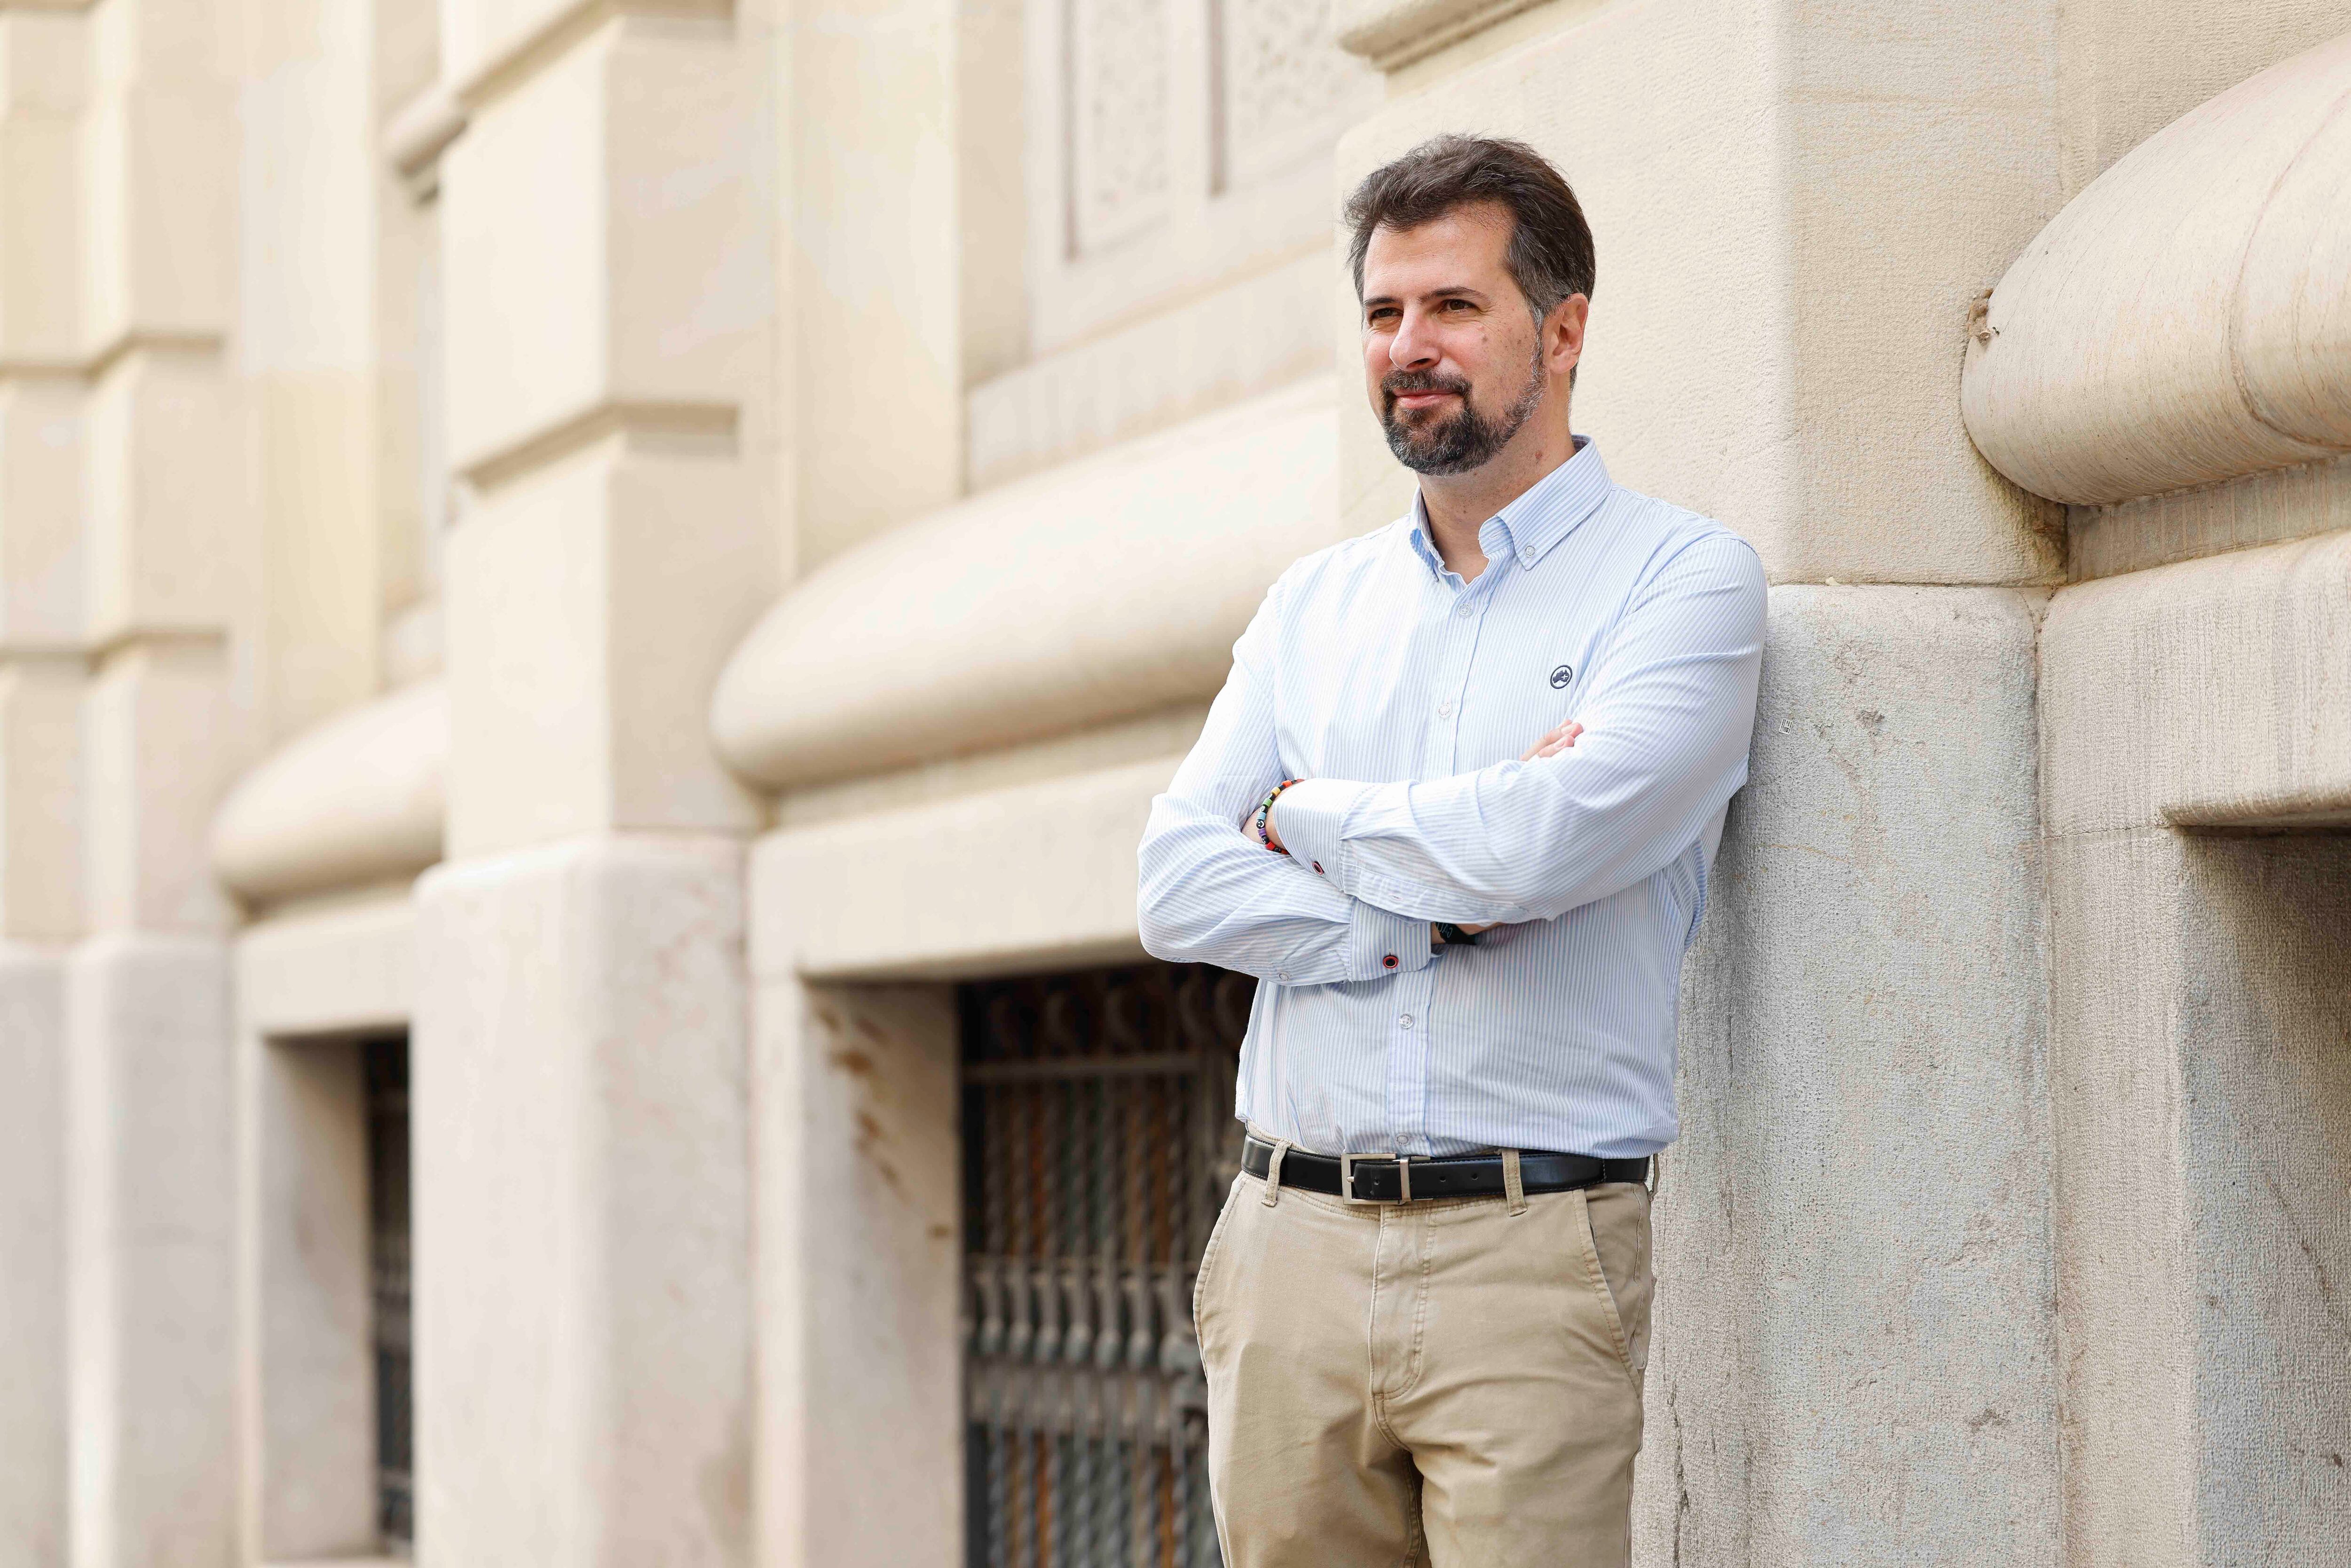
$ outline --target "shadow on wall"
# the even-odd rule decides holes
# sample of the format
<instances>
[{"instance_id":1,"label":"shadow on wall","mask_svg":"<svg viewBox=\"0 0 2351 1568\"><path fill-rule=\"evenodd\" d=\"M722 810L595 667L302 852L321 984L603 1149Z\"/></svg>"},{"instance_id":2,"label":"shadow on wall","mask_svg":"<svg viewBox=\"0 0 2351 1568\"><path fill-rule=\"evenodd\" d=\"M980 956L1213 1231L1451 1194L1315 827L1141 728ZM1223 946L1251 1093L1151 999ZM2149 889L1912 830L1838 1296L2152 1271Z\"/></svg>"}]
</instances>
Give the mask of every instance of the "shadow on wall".
<instances>
[{"instance_id":1,"label":"shadow on wall","mask_svg":"<svg viewBox=\"0 0 2351 1568\"><path fill-rule=\"evenodd\" d=\"M2195 1511L2210 1545L2217 1527L2237 1544L2325 1540L2324 1514L2341 1504L2351 1447L2351 832L2189 835L2184 861L2192 977L2178 1020L2189 1139L2214 1152L2201 1175L2208 1197L2189 1244L2200 1254L2197 1405L2218 1453L2203 1470L2205 1492Z\"/></svg>"}]
</instances>

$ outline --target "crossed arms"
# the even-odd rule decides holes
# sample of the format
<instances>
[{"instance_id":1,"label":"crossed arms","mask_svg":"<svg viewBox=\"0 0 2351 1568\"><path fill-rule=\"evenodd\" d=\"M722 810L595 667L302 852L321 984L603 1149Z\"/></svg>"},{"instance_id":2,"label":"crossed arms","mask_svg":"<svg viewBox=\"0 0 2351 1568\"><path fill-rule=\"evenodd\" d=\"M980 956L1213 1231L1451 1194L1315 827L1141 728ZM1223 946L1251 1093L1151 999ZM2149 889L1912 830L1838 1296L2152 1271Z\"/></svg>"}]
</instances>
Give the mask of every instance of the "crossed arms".
<instances>
[{"instance_id":1,"label":"crossed arms","mask_svg":"<svg viewBox=\"0 0 2351 1568\"><path fill-rule=\"evenodd\" d=\"M1277 584L1236 646L1234 666L1195 747L1153 809L1141 847L1139 911L1144 947L1161 959L1206 962L1293 985L1363 980L1426 966L1432 958L1429 923L1489 924L1549 920L1646 879L1684 852L1743 781L1754 711L1765 602L1764 577L1751 549L1731 535L1708 534L1687 545L1637 591L1597 661L1571 745L1555 730L1523 758L1434 780L1376 782L1311 778L1282 793L1273 822L1290 854L1271 853L1238 824L1285 771L1277 746L1274 699L1282 585Z\"/></svg>"}]
</instances>

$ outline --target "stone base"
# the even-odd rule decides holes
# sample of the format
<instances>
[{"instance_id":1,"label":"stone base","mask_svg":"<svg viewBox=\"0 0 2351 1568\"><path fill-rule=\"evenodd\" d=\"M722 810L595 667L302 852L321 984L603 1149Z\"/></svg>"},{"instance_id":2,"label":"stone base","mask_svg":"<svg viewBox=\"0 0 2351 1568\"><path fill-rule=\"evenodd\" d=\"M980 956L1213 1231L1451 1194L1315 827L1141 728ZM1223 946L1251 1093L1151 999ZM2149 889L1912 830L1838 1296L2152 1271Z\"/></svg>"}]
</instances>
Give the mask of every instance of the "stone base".
<instances>
[{"instance_id":1,"label":"stone base","mask_svg":"<svg viewBox=\"0 0 2351 1568\"><path fill-rule=\"evenodd\" d=\"M1636 1550L1642 1562L2051 1563L2059 1528L2034 692L2035 596L2001 589L1782 588L1774 591L1750 783L1734 802L1712 883L1714 903L1686 974L1680 1087L1683 1138L1666 1156L1656 1222L1658 1285L1646 1447L1637 1470Z\"/></svg>"},{"instance_id":2,"label":"stone base","mask_svg":"<svg viewBox=\"0 0 2351 1568\"><path fill-rule=\"evenodd\" d=\"M757 995L759 1313L759 1561L772 1568L876 1568L964 1563L963 1308L960 1099L953 993L947 986L810 988L779 973L761 977ZM761 879L762 924L791 892Z\"/></svg>"},{"instance_id":3,"label":"stone base","mask_svg":"<svg viewBox=\"0 0 2351 1568\"><path fill-rule=\"evenodd\" d=\"M746 1035L740 847L725 837L595 836L439 868L417 885L417 1008L411 1048L418 1542L441 1563L613 1568L653 1562L719 1568L749 1562L751 1376Z\"/></svg>"},{"instance_id":4,"label":"stone base","mask_svg":"<svg viewBox=\"0 0 2351 1568\"><path fill-rule=\"evenodd\" d=\"M59 953L10 945L0 947L0 1568L61 1568L66 1562L68 1497L66 1151L64 1138L66 1051L63 1006L63 958Z\"/></svg>"},{"instance_id":5,"label":"stone base","mask_svg":"<svg viewBox=\"0 0 2351 1568\"><path fill-rule=\"evenodd\" d=\"M92 937L77 947L67 963L67 1121L70 1265L71 1563L75 1568L220 1568L235 1552L235 1424L234 1416L233 1170L226 945L207 938L135 935Z\"/></svg>"}]
</instances>

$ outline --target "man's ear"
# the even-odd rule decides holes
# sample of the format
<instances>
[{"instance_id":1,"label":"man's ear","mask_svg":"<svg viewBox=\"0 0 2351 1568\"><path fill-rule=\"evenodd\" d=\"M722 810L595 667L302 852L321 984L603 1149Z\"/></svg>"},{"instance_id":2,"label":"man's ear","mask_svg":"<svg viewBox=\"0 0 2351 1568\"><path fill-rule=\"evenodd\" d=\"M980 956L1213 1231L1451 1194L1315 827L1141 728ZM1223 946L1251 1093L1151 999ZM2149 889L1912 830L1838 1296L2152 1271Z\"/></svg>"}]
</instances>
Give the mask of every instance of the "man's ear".
<instances>
[{"instance_id":1,"label":"man's ear","mask_svg":"<svg viewBox=\"0 0 2351 1568\"><path fill-rule=\"evenodd\" d=\"M1543 351L1546 363L1556 371L1563 366L1571 373L1580 360L1584 341L1590 305L1589 298L1579 293L1562 300L1546 318L1542 329Z\"/></svg>"}]
</instances>

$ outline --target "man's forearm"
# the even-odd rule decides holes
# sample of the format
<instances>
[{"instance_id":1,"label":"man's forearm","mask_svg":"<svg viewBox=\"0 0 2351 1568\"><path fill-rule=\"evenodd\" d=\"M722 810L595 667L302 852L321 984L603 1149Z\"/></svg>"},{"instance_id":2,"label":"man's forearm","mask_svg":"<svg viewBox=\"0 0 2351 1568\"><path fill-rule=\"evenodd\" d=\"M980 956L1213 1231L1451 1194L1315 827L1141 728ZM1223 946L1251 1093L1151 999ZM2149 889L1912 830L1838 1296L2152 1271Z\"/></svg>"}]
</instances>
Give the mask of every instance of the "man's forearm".
<instances>
[{"instance_id":1,"label":"man's forearm","mask_svg":"<svg viewBox=\"0 0 2351 1568\"><path fill-rule=\"evenodd\" d=\"M1254 838L1171 792L1155 800L1139 854L1138 922L1146 951L1167 961L1212 963L1280 983L1304 984L1365 980L1425 967L1432 952L1427 923L1357 901L1258 843Z\"/></svg>"},{"instance_id":2,"label":"man's forearm","mask_svg":"<svg viewBox=\"0 0 2351 1568\"><path fill-rule=\"evenodd\" d=\"M1520 762L1532 762L1558 756L1573 748L1584 730L1580 721L1568 720L1543 734L1521 755ZM1431 921L1432 940L1438 946L1457 946L1509 922L1499 917L1492 919L1451 919ZM1280 795L1290 786L1285 782L1262 801L1249 824L1267 848L1287 855L1289 852L1279 832ZM1324 870L1318 861L1310 867L1319 874Z\"/></svg>"}]
</instances>

